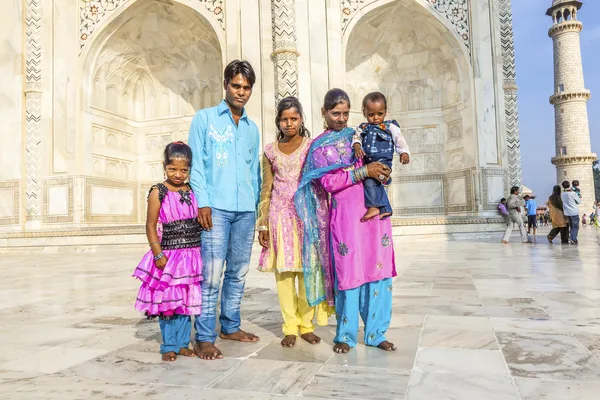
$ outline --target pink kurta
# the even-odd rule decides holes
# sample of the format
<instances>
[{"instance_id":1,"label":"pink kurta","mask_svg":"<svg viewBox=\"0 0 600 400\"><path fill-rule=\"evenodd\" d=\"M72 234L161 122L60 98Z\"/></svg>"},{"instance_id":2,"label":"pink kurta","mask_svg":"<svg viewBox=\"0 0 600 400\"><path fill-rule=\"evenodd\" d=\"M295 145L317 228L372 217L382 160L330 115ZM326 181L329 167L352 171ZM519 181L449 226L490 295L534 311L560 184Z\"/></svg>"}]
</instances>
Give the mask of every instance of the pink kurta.
<instances>
[{"instance_id":1,"label":"pink kurta","mask_svg":"<svg viewBox=\"0 0 600 400\"><path fill-rule=\"evenodd\" d=\"M366 222L361 222L361 218L366 212L363 200L363 182L353 184L350 170L338 169L327 174L319 179L323 188L331 194L330 223L332 257L338 284L338 290L347 290L356 288L366 283L396 276L391 226L390 218L382 220L376 217ZM354 167L362 167L362 161L358 161Z\"/></svg>"}]
</instances>

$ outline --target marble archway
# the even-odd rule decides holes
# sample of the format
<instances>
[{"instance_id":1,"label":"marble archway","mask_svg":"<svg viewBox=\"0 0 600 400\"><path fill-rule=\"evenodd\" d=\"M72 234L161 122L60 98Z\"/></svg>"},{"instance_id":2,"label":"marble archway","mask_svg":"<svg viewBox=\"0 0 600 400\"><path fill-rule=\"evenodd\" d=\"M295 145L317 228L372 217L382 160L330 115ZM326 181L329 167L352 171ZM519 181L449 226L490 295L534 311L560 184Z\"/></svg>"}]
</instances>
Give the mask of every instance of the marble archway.
<instances>
[{"instance_id":1,"label":"marble archway","mask_svg":"<svg viewBox=\"0 0 600 400\"><path fill-rule=\"evenodd\" d=\"M174 140L186 140L190 120L196 110L217 104L222 99L222 52L218 36L209 22L193 9L176 2L168 3L156 0L138 1L124 10L105 27L86 53L84 87L82 102L84 150L87 156L85 164L86 174L97 177L137 182L154 181L162 178L161 152L165 144Z\"/></svg>"},{"instance_id":2,"label":"marble archway","mask_svg":"<svg viewBox=\"0 0 600 400\"><path fill-rule=\"evenodd\" d=\"M464 213L474 211L473 188L470 170L476 166L476 143L474 129L474 113L470 64L461 41L425 7L415 1L393 1L368 11L355 23L347 36L345 52L346 88L352 100L351 124L362 121L361 105L363 96L370 91L381 91L388 99L388 117L399 121L413 153L411 164L405 167L395 163L394 168L394 183L390 191L395 212L402 215Z\"/></svg>"}]
</instances>

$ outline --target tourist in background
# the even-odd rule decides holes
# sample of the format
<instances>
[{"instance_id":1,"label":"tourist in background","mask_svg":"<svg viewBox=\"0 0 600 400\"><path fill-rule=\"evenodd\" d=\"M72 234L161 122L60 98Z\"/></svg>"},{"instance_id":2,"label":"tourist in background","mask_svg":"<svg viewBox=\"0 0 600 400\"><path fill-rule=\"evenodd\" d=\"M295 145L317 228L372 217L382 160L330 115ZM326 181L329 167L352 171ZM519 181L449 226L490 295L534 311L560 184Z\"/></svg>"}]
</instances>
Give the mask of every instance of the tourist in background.
<instances>
[{"instance_id":1,"label":"tourist in background","mask_svg":"<svg viewBox=\"0 0 600 400\"><path fill-rule=\"evenodd\" d=\"M527 226L528 224L527 233L530 234L533 229L533 235L536 236L537 226L537 201L535 200L535 196L525 195L524 199L525 201L525 206L527 213Z\"/></svg>"},{"instance_id":2,"label":"tourist in background","mask_svg":"<svg viewBox=\"0 0 600 400\"><path fill-rule=\"evenodd\" d=\"M198 201L198 218L204 230L202 236L203 277L202 294L202 314L195 318L196 342L194 348L199 358L210 360L223 357L222 353L214 344L217 337L216 328L216 307L220 289L221 277L223 276L220 313L220 339L253 342L260 340L256 335L241 330L240 304L244 293L245 282L249 267L255 231L255 215L260 189L260 136L257 126L247 115L245 106L251 96L256 77L252 66L246 61L233 60L224 70L224 81L225 99L215 107L199 110L192 120L189 135L189 143L194 155L190 182Z\"/></svg>"},{"instance_id":3,"label":"tourist in background","mask_svg":"<svg viewBox=\"0 0 600 400\"><path fill-rule=\"evenodd\" d=\"M563 204L561 194L561 188L558 184L553 187L553 194L549 197L548 206L552 222L552 228L547 237L549 243L552 243L554 238L560 233L562 244L568 244L568 236L569 232L568 225L568 221L563 212Z\"/></svg>"},{"instance_id":4,"label":"tourist in background","mask_svg":"<svg viewBox=\"0 0 600 400\"><path fill-rule=\"evenodd\" d=\"M597 201L595 204L595 209L594 213L595 217L595 225L597 229L600 229L600 201Z\"/></svg>"},{"instance_id":5,"label":"tourist in background","mask_svg":"<svg viewBox=\"0 0 600 400\"><path fill-rule=\"evenodd\" d=\"M301 338L311 344L318 344L321 340L315 333L314 316L319 325L328 325L329 308L325 300L316 306L308 305L302 263L303 224L297 215L294 203L294 196L298 188L302 168L311 143L310 132L305 127L302 105L296 97L289 97L279 101L276 118L277 140L265 146L262 167L263 174L261 195L258 210L257 226L260 244L263 248L259 261L258 270L265 272L274 272L278 297L284 323L282 329L284 337L280 344L284 347L294 347L299 331Z\"/></svg>"},{"instance_id":6,"label":"tourist in background","mask_svg":"<svg viewBox=\"0 0 600 400\"><path fill-rule=\"evenodd\" d=\"M302 174L302 178L295 199L298 215L304 223L303 266L309 304L315 305L327 299L331 305L335 303L337 322L334 351L338 353L346 353L358 343L359 314L364 323L364 340L366 345L389 351L396 349L394 344L387 341L386 334L392 316L392 277L396 276L391 225L390 219L373 218L364 222L360 220L367 210L364 204L363 181L368 177L384 182L388 179L392 169L376 161L363 166L363 161L354 157L352 150L352 141L355 131L346 127L350 112L350 99L342 89L330 89L325 96L322 114L325 120L325 131L312 142Z\"/></svg>"},{"instance_id":7,"label":"tourist in background","mask_svg":"<svg viewBox=\"0 0 600 400\"><path fill-rule=\"evenodd\" d=\"M561 195L563 206L564 215L568 218L570 233L570 240L572 244L578 244L579 218L579 205L581 201L580 195L572 190L570 182L565 180L561 183L564 190Z\"/></svg>"},{"instance_id":8,"label":"tourist in background","mask_svg":"<svg viewBox=\"0 0 600 400\"><path fill-rule=\"evenodd\" d=\"M531 243L524 225L522 214L523 201L519 196L520 189L517 185L511 188L510 196L507 200L507 209L509 213L508 222L506 230L501 243L508 244L512 233L513 225L514 224L518 225L522 243Z\"/></svg>"}]
</instances>

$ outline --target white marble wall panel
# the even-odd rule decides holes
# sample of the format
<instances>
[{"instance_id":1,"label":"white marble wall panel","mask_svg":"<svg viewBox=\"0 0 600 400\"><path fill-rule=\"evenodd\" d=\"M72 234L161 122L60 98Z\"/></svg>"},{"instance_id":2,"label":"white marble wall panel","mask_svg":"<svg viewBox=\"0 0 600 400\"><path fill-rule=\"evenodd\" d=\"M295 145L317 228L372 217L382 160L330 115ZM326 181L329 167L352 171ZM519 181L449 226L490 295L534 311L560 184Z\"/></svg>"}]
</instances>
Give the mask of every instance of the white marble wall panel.
<instances>
[{"instance_id":1,"label":"white marble wall panel","mask_svg":"<svg viewBox=\"0 0 600 400\"><path fill-rule=\"evenodd\" d=\"M47 188L48 203L47 216L67 216L69 213L68 206L70 201L69 196L69 187L66 185L62 186L53 186Z\"/></svg>"},{"instance_id":2,"label":"white marble wall panel","mask_svg":"<svg viewBox=\"0 0 600 400\"><path fill-rule=\"evenodd\" d=\"M467 205L467 191L466 178L462 177L464 178L448 179L448 200L449 206L463 205Z\"/></svg>"},{"instance_id":3,"label":"white marble wall panel","mask_svg":"<svg viewBox=\"0 0 600 400\"><path fill-rule=\"evenodd\" d=\"M134 204L135 200L134 195L134 190L130 189L95 186L91 186L91 209L90 211L92 215L105 215L128 216L132 215L134 211Z\"/></svg>"},{"instance_id":4,"label":"white marble wall panel","mask_svg":"<svg viewBox=\"0 0 600 400\"><path fill-rule=\"evenodd\" d=\"M502 176L487 176L488 197L487 199L488 203L495 204L499 203L500 199L508 196L505 192L504 184L504 180Z\"/></svg>"},{"instance_id":5,"label":"white marble wall panel","mask_svg":"<svg viewBox=\"0 0 600 400\"><path fill-rule=\"evenodd\" d=\"M0 218L11 218L15 215L14 192L14 188L0 188Z\"/></svg>"},{"instance_id":6,"label":"white marble wall panel","mask_svg":"<svg viewBox=\"0 0 600 400\"><path fill-rule=\"evenodd\" d=\"M433 180L429 181L398 182L393 184L392 187L394 202L394 207L408 208L415 207L439 207L443 206L443 184L441 180Z\"/></svg>"},{"instance_id":7,"label":"white marble wall panel","mask_svg":"<svg viewBox=\"0 0 600 400\"><path fill-rule=\"evenodd\" d=\"M2 2L2 21L0 27L0 137L2 144L0 148L0 180L21 179L22 159L23 150L22 141L24 107L23 84L23 38L24 34L23 21L24 14L23 10L24 2L15 0Z\"/></svg>"},{"instance_id":8,"label":"white marble wall panel","mask_svg":"<svg viewBox=\"0 0 600 400\"><path fill-rule=\"evenodd\" d=\"M263 102L271 102L273 98L263 98L262 87L262 77L260 72L262 57L261 40L271 42L270 38L261 36L260 23L260 13L258 1L244 2L243 17L244 21L240 24L241 54L241 58L249 61L255 70L257 79L254 88L252 96L246 107L248 114L262 131L270 130L274 130L274 124L273 120L263 122L261 110Z\"/></svg>"}]
</instances>

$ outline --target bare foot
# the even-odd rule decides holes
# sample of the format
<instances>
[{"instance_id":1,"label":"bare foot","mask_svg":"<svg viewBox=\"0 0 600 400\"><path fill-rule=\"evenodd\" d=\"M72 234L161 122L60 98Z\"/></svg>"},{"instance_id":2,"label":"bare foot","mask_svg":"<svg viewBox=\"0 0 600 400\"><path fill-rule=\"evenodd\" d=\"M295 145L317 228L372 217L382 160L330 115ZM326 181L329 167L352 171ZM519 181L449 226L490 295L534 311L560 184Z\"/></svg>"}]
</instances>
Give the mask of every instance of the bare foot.
<instances>
[{"instance_id":1,"label":"bare foot","mask_svg":"<svg viewBox=\"0 0 600 400\"><path fill-rule=\"evenodd\" d=\"M288 347L290 348L295 346L296 340L296 335L286 335L282 341L281 340L281 345L284 347Z\"/></svg>"},{"instance_id":2,"label":"bare foot","mask_svg":"<svg viewBox=\"0 0 600 400\"><path fill-rule=\"evenodd\" d=\"M382 341L377 347L385 351L395 351L396 349L395 345L392 343L388 341Z\"/></svg>"},{"instance_id":3,"label":"bare foot","mask_svg":"<svg viewBox=\"0 0 600 400\"><path fill-rule=\"evenodd\" d=\"M207 342L197 342L194 346L194 351L198 357L204 360L209 360L222 359L223 355L219 349L215 347L213 343Z\"/></svg>"},{"instance_id":4,"label":"bare foot","mask_svg":"<svg viewBox=\"0 0 600 400\"><path fill-rule=\"evenodd\" d=\"M308 333L302 334L301 337L303 339L309 343L314 345L320 343L321 339L321 338L316 335L312 332L310 332Z\"/></svg>"},{"instance_id":5,"label":"bare foot","mask_svg":"<svg viewBox=\"0 0 600 400\"><path fill-rule=\"evenodd\" d=\"M369 207L367 210L367 211L361 219L361 222L364 222L380 214L380 212L379 208L373 207Z\"/></svg>"},{"instance_id":6,"label":"bare foot","mask_svg":"<svg viewBox=\"0 0 600 400\"><path fill-rule=\"evenodd\" d=\"M257 342L260 340L259 337L251 333L246 332L240 329L236 332L227 335L223 333L220 333L219 337L222 339L227 340L233 340L243 342Z\"/></svg>"},{"instance_id":7,"label":"bare foot","mask_svg":"<svg viewBox=\"0 0 600 400\"><path fill-rule=\"evenodd\" d=\"M192 357L196 355L194 351L188 348L181 348L178 354L184 356L188 357Z\"/></svg>"},{"instance_id":8,"label":"bare foot","mask_svg":"<svg viewBox=\"0 0 600 400\"><path fill-rule=\"evenodd\" d=\"M350 351L350 347L348 344L344 343L336 343L334 346L333 351L338 354L347 353Z\"/></svg>"},{"instance_id":9,"label":"bare foot","mask_svg":"<svg viewBox=\"0 0 600 400\"><path fill-rule=\"evenodd\" d=\"M162 355L162 361L168 362L172 362L176 360L177 358L177 354L174 352L168 352L163 354Z\"/></svg>"},{"instance_id":10,"label":"bare foot","mask_svg":"<svg viewBox=\"0 0 600 400\"><path fill-rule=\"evenodd\" d=\"M509 244L509 242L504 240L502 240L502 243L505 244Z\"/></svg>"},{"instance_id":11,"label":"bare foot","mask_svg":"<svg viewBox=\"0 0 600 400\"><path fill-rule=\"evenodd\" d=\"M387 213L383 213L380 215L380 219L383 220L390 217L392 214L393 213L385 212Z\"/></svg>"}]
</instances>

